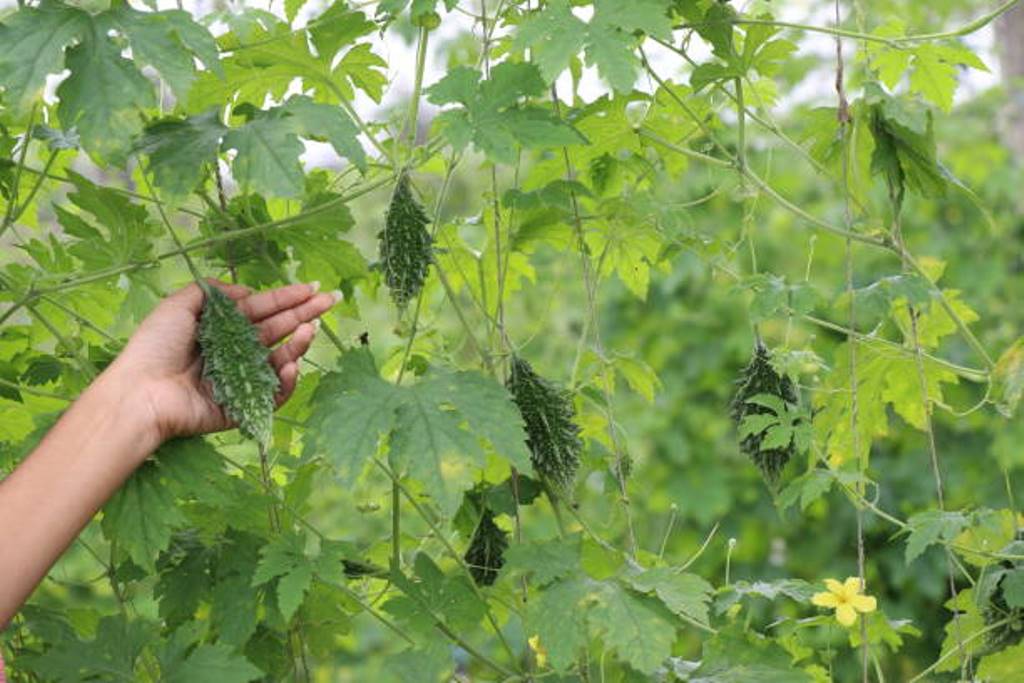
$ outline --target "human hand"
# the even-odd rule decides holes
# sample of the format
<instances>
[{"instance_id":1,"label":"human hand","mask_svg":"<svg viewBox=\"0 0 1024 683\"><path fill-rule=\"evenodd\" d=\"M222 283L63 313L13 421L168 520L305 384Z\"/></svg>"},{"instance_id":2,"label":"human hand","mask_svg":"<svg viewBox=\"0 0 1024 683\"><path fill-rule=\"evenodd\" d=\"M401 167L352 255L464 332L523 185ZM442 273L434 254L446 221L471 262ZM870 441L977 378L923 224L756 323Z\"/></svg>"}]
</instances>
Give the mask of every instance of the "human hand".
<instances>
[{"instance_id":1,"label":"human hand","mask_svg":"<svg viewBox=\"0 0 1024 683\"><path fill-rule=\"evenodd\" d=\"M210 387L201 377L202 363L196 338L204 297L201 288L194 283L165 298L141 324L120 354L101 379L133 397L140 403L141 413L150 424L154 443L158 444L172 437L193 435L224 430L234 426L213 399ZM279 377L280 385L276 399L279 406L294 392L298 376L298 361L310 346L318 324L318 318L336 302L335 295L317 292L319 283L290 285L254 294L246 287L209 280L210 284L217 287L230 297L257 328L261 342L270 347L290 335L290 340L272 350L269 360Z\"/></svg>"}]
</instances>

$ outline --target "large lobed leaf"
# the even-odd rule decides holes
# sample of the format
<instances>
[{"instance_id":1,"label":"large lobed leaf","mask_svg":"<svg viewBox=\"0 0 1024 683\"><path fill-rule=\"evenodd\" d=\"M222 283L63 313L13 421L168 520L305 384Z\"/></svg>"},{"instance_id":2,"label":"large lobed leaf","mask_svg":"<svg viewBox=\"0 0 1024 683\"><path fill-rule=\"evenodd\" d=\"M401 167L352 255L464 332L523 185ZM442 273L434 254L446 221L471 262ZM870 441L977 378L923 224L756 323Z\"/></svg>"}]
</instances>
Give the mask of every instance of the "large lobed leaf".
<instances>
[{"instance_id":1,"label":"large lobed leaf","mask_svg":"<svg viewBox=\"0 0 1024 683\"><path fill-rule=\"evenodd\" d=\"M313 409L306 426L305 447L306 455L327 455L343 482L350 483L377 452L381 438L390 434L388 455L392 468L422 482L447 515L453 514L459 503L461 491L469 486L479 468L486 464L485 442L512 465L527 473L531 468L522 421L505 387L474 372L432 372L416 384L398 387L381 378L367 349L359 349L342 355L337 371L324 375L312 399Z\"/></svg>"}]
</instances>

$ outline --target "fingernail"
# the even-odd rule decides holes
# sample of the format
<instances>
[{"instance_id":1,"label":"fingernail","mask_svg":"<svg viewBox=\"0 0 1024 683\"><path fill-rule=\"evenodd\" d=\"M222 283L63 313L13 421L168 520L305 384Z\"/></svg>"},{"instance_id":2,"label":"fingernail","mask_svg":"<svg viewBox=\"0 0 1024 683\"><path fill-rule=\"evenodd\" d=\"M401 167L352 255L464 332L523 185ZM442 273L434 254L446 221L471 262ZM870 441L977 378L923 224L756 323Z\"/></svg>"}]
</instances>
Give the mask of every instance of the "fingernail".
<instances>
[{"instance_id":1,"label":"fingernail","mask_svg":"<svg viewBox=\"0 0 1024 683\"><path fill-rule=\"evenodd\" d=\"M335 290L330 293L333 299L335 304L339 302L343 299L343 293L339 290Z\"/></svg>"},{"instance_id":2,"label":"fingernail","mask_svg":"<svg viewBox=\"0 0 1024 683\"><path fill-rule=\"evenodd\" d=\"M313 319L312 324L314 332L315 333L320 329L321 325L321 320L318 318L314 320Z\"/></svg>"},{"instance_id":3,"label":"fingernail","mask_svg":"<svg viewBox=\"0 0 1024 683\"><path fill-rule=\"evenodd\" d=\"M321 284L319 281L313 281L308 283L312 294L316 294L320 290Z\"/></svg>"}]
</instances>

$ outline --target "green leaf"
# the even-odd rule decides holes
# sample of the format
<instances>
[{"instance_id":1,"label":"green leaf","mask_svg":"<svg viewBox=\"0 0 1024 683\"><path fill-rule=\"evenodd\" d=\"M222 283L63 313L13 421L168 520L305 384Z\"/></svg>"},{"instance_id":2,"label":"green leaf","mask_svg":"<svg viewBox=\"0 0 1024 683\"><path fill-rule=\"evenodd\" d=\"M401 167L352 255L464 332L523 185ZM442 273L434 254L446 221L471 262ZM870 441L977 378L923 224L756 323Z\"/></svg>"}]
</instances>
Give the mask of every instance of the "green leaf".
<instances>
[{"instance_id":1,"label":"green leaf","mask_svg":"<svg viewBox=\"0 0 1024 683\"><path fill-rule=\"evenodd\" d=\"M912 515L907 521L910 528L905 555L905 560L908 564L918 557L930 546L941 541L952 541L969 522L962 513L933 510Z\"/></svg>"},{"instance_id":2,"label":"green leaf","mask_svg":"<svg viewBox=\"0 0 1024 683\"><path fill-rule=\"evenodd\" d=\"M57 641L46 653L35 658L25 657L26 668L54 679L67 682L98 680L136 680L135 667L146 645L158 636L158 629L150 622L140 619L129 621L123 616L107 616L100 619L96 627L94 639L86 641L75 639Z\"/></svg>"},{"instance_id":3,"label":"green leaf","mask_svg":"<svg viewBox=\"0 0 1024 683\"><path fill-rule=\"evenodd\" d=\"M1008 572L1004 577L1001 584L1003 595L1009 607L1014 608L1024 608L1024 568L1019 568Z\"/></svg>"},{"instance_id":4,"label":"green leaf","mask_svg":"<svg viewBox=\"0 0 1024 683\"><path fill-rule=\"evenodd\" d=\"M890 90L896 87L908 67L913 54L911 50L895 47L871 41L864 44L871 68L877 73L879 78ZM896 38L905 36L904 22L894 19L873 30L872 35L884 38Z\"/></svg>"},{"instance_id":5,"label":"green leaf","mask_svg":"<svg viewBox=\"0 0 1024 683\"><path fill-rule=\"evenodd\" d=\"M354 224L354 219L348 207L338 201L338 194L313 192L302 205L302 212L316 210L304 220L296 223L283 231L276 231L269 235L270 239L284 250L290 249L293 260L298 263L296 274L303 282L315 281L345 285L367 277L369 273L369 267L364 257L355 245L339 236L349 230ZM328 203L333 203L334 209L317 209Z\"/></svg>"},{"instance_id":6,"label":"green leaf","mask_svg":"<svg viewBox=\"0 0 1024 683\"><path fill-rule=\"evenodd\" d=\"M5 100L17 113L26 111L42 92L47 76L62 71L65 61L64 48L82 37L90 28L92 20L85 11L57 2L43 2L37 7L25 6L5 19L0 26L0 43L5 47L0 53L0 86L5 92Z\"/></svg>"},{"instance_id":7,"label":"green leaf","mask_svg":"<svg viewBox=\"0 0 1024 683\"><path fill-rule=\"evenodd\" d=\"M665 40L671 40L672 25L668 15L668 3L663 0L635 0L626 4L613 0L595 0L594 15L588 25L574 16L567 0L555 0L530 16L520 27L514 40L518 48L531 48L533 62L537 64L546 84L554 81L581 49L585 49L587 64L597 67L600 74L617 92L623 93L631 91L641 63L635 51L637 41L633 34L639 32Z\"/></svg>"},{"instance_id":8,"label":"green leaf","mask_svg":"<svg viewBox=\"0 0 1024 683\"><path fill-rule=\"evenodd\" d=\"M991 557L993 552L997 552L1013 540L1017 526L1014 513L1010 510L984 510L975 511L971 518L971 524L952 540L956 545L955 551L968 562L979 567L985 567L996 562L996 558Z\"/></svg>"},{"instance_id":9,"label":"green leaf","mask_svg":"<svg viewBox=\"0 0 1024 683\"><path fill-rule=\"evenodd\" d=\"M67 249L91 270L120 265L149 258L154 250L150 239L160 232L159 226L151 220L145 208L132 202L125 194L95 184L83 176L69 170L67 175L76 189L67 196L74 206L95 218L96 227L85 220L82 214L73 213L63 204L54 204L58 220L67 235L76 238Z\"/></svg>"},{"instance_id":10,"label":"green leaf","mask_svg":"<svg viewBox=\"0 0 1024 683\"><path fill-rule=\"evenodd\" d=\"M170 683L245 683L263 676L263 672L225 643L205 644L191 647L200 634L197 629L186 627L177 629L159 654L161 680Z\"/></svg>"},{"instance_id":11,"label":"green leaf","mask_svg":"<svg viewBox=\"0 0 1024 683\"><path fill-rule=\"evenodd\" d=\"M111 541L115 540L137 565L151 572L155 571L155 560L158 554L169 546L172 533L185 525L186 519L175 503L174 497L165 485L161 465L156 461L148 461L140 467L105 506L102 524L104 535Z\"/></svg>"},{"instance_id":12,"label":"green leaf","mask_svg":"<svg viewBox=\"0 0 1024 683\"><path fill-rule=\"evenodd\" d=\"M864 341L857 344L857 394L858 414L855 452L853 446L856 439L851 431L850 350L846 343L837 348L834 366L825 383L828 399L822 395L816 398L814 424L815 436L825 444L828 456L834 465L867 457L874 439L888 434L889 420L886 410L888 404L906 421L922 430L926 424L917 364L912 354L892 353L885 345ZM925 377L930 402L943 401L942 384L957 383L957 376L940 364L926 359L924 363Z\"/></svg>"},{"instance_id":13,"label":"green leaf","mask_svg":"<svg viewBox=\"0 0 1024 683\"><path fill-rule=\"evenodd\" d=\"M402 391L380 377L371 354L364 349L340 355L337 372L328 373L321 379L313 396L311 413L304 434L305 454L310 455L324 453L328 455L343 485L350 485L360 473L370 457L376 453L381 435L390 431L395 423L395 412L403 399ZM338 420L337 415L345 415L346 419Z\"/></svg>"},{"instance_id":14,"label":"green leaf","mask_svg":"<svg viewBox=\"0 0 1024 683\"><path fill-rule=\"evenodd\" d=\"M234 652L229 646L219 643L211 645L202 645L196 648L181 665L165 675L167 683L244 683L263 677L263 672L240 654Z\"/></svg>"},{"instance_id":15,"label":"green leaf","mask_svg":"<svg viewBox=\"0 0 1024 683\"><path fill-rule=\"evenodd\" d=\"M505 553L506 571L521 572L530 576L531 584L542 587L573 572L580 564L580 549L577 537L571 542L556 538L545 541L534 541L512 544Z\"/></svg>"},{"instance_id":16,"label":"green leaf","mask_svg":"<svg viewBox=\"0 0 1024 683\"><path fill-rule=\"evenodd\" d=\"M387 64L371 51L370 43L354 45L335 65L330 49L351 36L351 32L319 34L322 47L317 55L311 53L305 31L292 32L285 24L276 23L268 30L260 28L247 38L245 46L223 61L224 77L203 73L190 93L188 105L191 111L204 110L211 106L221 106L233 100L261 107L268 95L276 101L283 100L290 84L297 78L302 78L304 92L312 92L316 101L334 103L355 98L354 88L361 89L378 103L388 78L379 70ZM239 37L230 33L221 41L224 49L238 48ZM334 26L333 22L326 22L325 27Z\"/></svg>"},{"instance_id":17,"label":"green leaf","mask_svg":"<svg viewBox=\"0 0 1024 683\"><path fill-rule=\"evenodd\" d=\"M346 53L338 63L333 72L334 76L367 94L376 103L380 104L384 89L388 82L388 75L382 70L387 68L387 62L373 52L370 43L362 43L356 45ZM343 91L350 99L354 94L348 86L344 84Z\"/></svg>"},{"instance_id":18,"label":"green leaf","mask_svg":"<svg viewBox=\"0 0 1024 683\"><path fill-rule=\"evenodd\" d=\"M1001 414L1008 418L1012 418L1024 392L1024 337L1020 337L1003 352L992 371L993 393L996 397L995 405Z\"/></svg>"},{"instance_id":19,"label":"green leaf","mask_svg":"<svg viewBox=\"0 0 1024 683\"><path fill-rule=\"evenodd\" d=\"M609 581L602 584L602 589L596 593L596 603L588 613L589 624L602 636L605 646L638 671L647 674L653 674L670 655L676 638L675 628L669 614L658 600L632 592L615 581ZM672 594L671 590L663 586L663 590L668 594Z\"/></svg>"},{"instance_id":20,"label":"green leaf","mask_svg":"<svg viewBox=\"0 0 1024 683\"><path fill-rule=\"evenodd\" d=\"M531 49L531 59L538 67L545 82L551 83L568 67L570 60L582 50L587 39L588 25L573 15L568 0L551 0L540 10L531 14L519 27L516 33L515 42L518 47Z\"/></svg>"},{"instance_id":21,"label":"green leaf","mask_svg":"<svg viewBox=\"0 0 1024 683\"><path fill-rule=\"evenodd\" d=\"M553 584L539 594L538 598L527 603L527 612L525 620L525 627L528 634L539 636L541 646L546 649L552 667L558 670L564 670L575 663L577 654L587 642L585 611L583 604L589 593L587 583L579 578L569 578Z\"/></svg>"},{"instance_id":22,"label":"green leaf","mask_svg":"<svg viewBox=\"0 0 1024 683\"><path fill-rule=\"evenodd\" d=\"M359 130L342 108L315 102L306 96L292 96L283 106L282 111L291 117L296 132L310 139L329 142L339 155L348 159L362 171L366 171L367 165L365 152L358 140Z\"/></svg>"},{"instance_id":23,"label":"green leaf","mask_svg":"<svg viewBox=\"0 0 1024 683\"><path fill-rule=\"evenodd\" d=\"M99 163L121 163L130 148L131 142L142 130L141 110L156 105L152 85L139 71L132 61L121 56L121 48L106 36L101 27L94 22L91 31L83 36L83 41L66 51L66 66L72 72L56 89L60 100L57 110L62 126L66 128L76 127L81 139L82 147Z\"/></svg>"},{"instance_id":24,"label":"green leaf","mask_svg":"<svg viewBox=\"0 0 1024 683\"><path fill-rule=\"evenodd\" d=\"M305 150L290 123L277 112L262 116L226 133L223 140L223 149L235 149L238 153L233 162L234 175L240 185L248 191L261 192L284 197L300 196L304 186L304 173L298 157Z\"/></svg>"},{"instance_id":25,"label":"green leaf","mask_svg":"<svg viewBox=\"0 0 1024 683\"><path fill-rule=\"evenodd\" d=\"M341 48L349 45L362 36L372 33L376 28L376 24L368 19L364 13L351 10L346 3L334 3L322 14L314 20L316 24L309 30L314 45L320 55L330 58L334 57Z\"/></svg>"},{"instance_id":26,"label":"green leaf","mask_svg":"<svg viewBox=\"0 0 1024 683\"><path fill-rule=\"evenodd\" d=\"M955 611L958 615L950 617L944 628L946 635L942 642L939 659L943 662L936 667L937 672L958 670L960 666L959 659L974 657L985 648L984 639L978 638L969 640L963 635L980 632L986 625L985 620L978 608L975 586L960 590L956 597L946 601L945 606L949 611Z\"/></svg>"},{"instance_id":27,"label":"green leaf","mask_svg":"<svg viewBox=\"0 0 1024 683\"><path fill-rule=\"evenodd\" d=\"M590 222L585 240L595 261L595 265L599 264L602 277L615 274L631 293L641 300L645 300L650 282L651 267L659 262L664 244L662 237L650 221L625 203L615 205L607 220L599 220Z\"/></svg>"},{"instance_id":28,"label":"green leaf","mask_svg":"<svg viewBox=\"0 0 1024 683\"><path fill-rule=\"evenodd\" d=\"M799 579L787 579L768 581L736 581L726 588L717 598L715 604L716 613L724 613L732 606L744 598L752 596L763 598L770 601L774 601L783 596L800 603L809 603L812 596L817 591L815 587L806 581Z\"/></svg>"},{"instance_id":29,"label":"green leaf","mask_svg":"<svg viewBox=\"0 0 1024 683\"><path fill-rule=\"evenodd\" d=\"M307 424L305 449L307 453L326 453L338 469L343 481L350 482L376 452L380 437L390 432L390 463L400 473L407 468L409 474L425 484L446 515L454 513L460 501L459 494L469 483L474 473L487 463L481 439L523 472L531 471L522 420L506 389L492 380L471 372L454 373L432 372L416 385L398 387L380 379L368 350L357 350L341 356L338 372L325 375L313 396L313 409ZM350 416L345 420L336 420L338 414Z\"/></svg>"},{"instance_id":30,"label":"green leaf","mask_svg":"<svg viewBox=\"0 0 1024 683\"><path fill-rule=\"evenodd\" d=\"M467 67L457 67L449 71L443 79L427 89L428 100L435 105L462 104L461 108L443 112L437 119L452 146L460 150L472 142L477 149L496 162L514 163L516 147L540 148L582 144L588 142L581 134L547 109L519 103L521 99L540 95L545 92L545 83L535 65L504 62L492 70L490 79L481 81L481 72Z\"/></svg>"},{"instance_id":31,"label":"green leaf","mask_svg":"<svg viewBox=\"0 0 1024 683\"><path fill-rule=\"evenodd\" d=\"M886 644L893 653L898 652L903 644L903 636L908 635L919 638L921 631L913 625L912 620L890 620L882 611L876 611L862 616L866 623L866 639L870 646ZM860 647L862 642L860 629L850 629L850 646L854 648Z\"/></svg>"},{"instance_id":32,"label":"green leaf","mask_svg":"<svg viewBox=\"0 0 1024 683\"><path fill-rule=\"evenodd\" d=\"M285 8L285 16L289 22L293 22L299 11L306 3L307 0L285 0L284 6Z\"/></svg>"},{"instance_id":33,"label":"green leaf","mask_svg":"<svg viewBox=\"0 0 1024 683\"><path fill-rule=\"evenodd\" d=\"M261 557L252 579L252 586L260 586L277 578L277 597L279 609L288 622L301 604L312 580L313 570L310 559L305 554L305 537L291 533L283 533L275 538L259 552Z\"/></svg>"},{"instance_id":34,"label":"green leaf","mask_svg":"<svg viewBox=\"0 0 1024 683\"><path fill-rule=\"evenodd\" d=\"M432 628L434 617L439 618L458 633L476 630L488 607L476 595L467 577L460 571L450 575L445 574L427 554L419 552L414 559L414 570L417 580L413 581L399 573L394 573L391 578L404 594L385 603L384 610L398 618Z\"/></svg>"},{"instance_id":35,"label":"green leaf","mask_svg":"<svg viewBox=\"0 0 1024 683\"><path fill-rule=\"evenodd\" d=\"M865 98L869 105L870 129L876 145L871 158L871 171L873 175L882 174L898 200L901 201L906 188L926 198L945 194L947 173L937 163L936 150L931 114L916 107L911 103L885 94L877 85L869 83L865 88Z\"/></svg>"},{"instance_id":36,"label":"green leaf","mask_svg":"<svg viewBox=\"0 0 1024 683\"><path fill-rule=\"evenodd\" d=\"M774 425L779 425L779 417L770 413L749 413L744 417L739 426L738 434L741 439L745 438L750 435L759 434Z\"/></svg>"},{"instance_id":37,"label":"green leaf","mask_svg":"<svg viewBox=\"0 0 1024 683\"><path fill-rule=\"evenodd\" d=\"M703 643L703 656L700 667L694 672L698 680L714 683L814 683L811 675L793 666L790 654L775 642L755 633L741 630L738 626L731 626Z\"/></svg>"},{"instance_id":38,"label":"green leaf","mask_svg":"<svg viewBox=\"0 0 1024 683\"><path fill-rule=\"evenodd\" d=\"M955 66L943 59L943 54L932 45L925 44L915 48L912 60L912 71L910 77L910 87L912 91L918 93L947 113L952 110L953 98L957 85L957 71Z\"/></svg>"},{"instance_id":39,"label":"green leaf","mask_svg":"<svg viewBox=\"0 0 1024 683\"><path fill-rule=\"evenodd\" d=\"M785 510L799 500L801 510L806 510L808 506L830 491L836 478L828 471L820 468L815 468L794 480L779 494L777 502L780 509Z\"/></svg>"},{"instance_id":40,"label":"green leaf","mask_svg":"<svg viewBox=\"0 0 1024 683\"><path fill-rule=\"evenodd\" d=\"M668 609L685 619L709 627L708 610L713 590L709 583L699 576L688 573L681 573L671 568L662 567L649 569L636 576L629 577L628 581L633 588L644 593L653 592L664 604Z\"/></svg>"},{"instance_id":41,"label":"green leaf","mask_svg":"<svg viewBox=\"0 0 1024 683\"><path fill-rule=\"evenodd\" d=\"M148 125L137 149L149 156L148 169L153 173L155 185L173 197L184 197L192 192L201 179L204 165L217 164L217 155L221 139L228 129L221 123L218 109L212 108L204 113L184 119L167 119Z\"/></svg>"},{"instance_id":42,"label":"green leaf","mask_svg":"<svg viewBox=\"0 0 1024 683\"><path fill-rule=\"evenodd\" d=\"M977 677L981 680L990 681L998 681L1002 683L1024 683L1024 668L1021 667L1021 663L1024 659L1024 641L998 652L987 654L979 660L976 672Z\"/></svg>"},{"instance_id":43,"label":"green leaf","mask_svg":"<svg viewBox=\"0 0 1024 683\"><path fill-rule=\"evenodd\" d=\"M196 70L193 57L198 57L211 72L218 76L222 74L216 42L207 29L193 21L190 13L180 10L173 10L154 12L140 12L125 4L112 9L106 16L128 37L134 56L139 63L154 66L180 101L186 98L196 75Z\"/></svg>"}]
</instances>

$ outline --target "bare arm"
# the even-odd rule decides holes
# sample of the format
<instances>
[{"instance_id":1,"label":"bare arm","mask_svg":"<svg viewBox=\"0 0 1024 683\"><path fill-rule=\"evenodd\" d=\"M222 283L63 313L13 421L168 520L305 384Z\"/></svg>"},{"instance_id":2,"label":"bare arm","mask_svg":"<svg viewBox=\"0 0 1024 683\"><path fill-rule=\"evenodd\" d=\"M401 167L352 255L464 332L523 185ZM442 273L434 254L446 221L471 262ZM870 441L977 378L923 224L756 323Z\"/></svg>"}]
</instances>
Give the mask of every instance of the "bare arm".
<instances>
[{"instance_id":1,"label":"bare arm","mask_svg":"<svg viewBox=\"0 0 1024 683\"><path fill-rule=\"evenodd\" d=\"M204 295L194 283L164 300L140 326L116 360L80 396L35 449L0 485L0 628L7 623L94 514L140 464L167 438L224 430L231 426L202 381L195 335ZM297 362L308 349L315 331L314 321L336 301L332 294L317 294L315 285L299 284L253 295L244 287L215 283L237 302L241 310L257 325L263 342L269 346L290 335L291 339L274 350L270 359L281 381L278 403L285 401L294 389L298 374Z\"/></svg>"}]
</instances>

